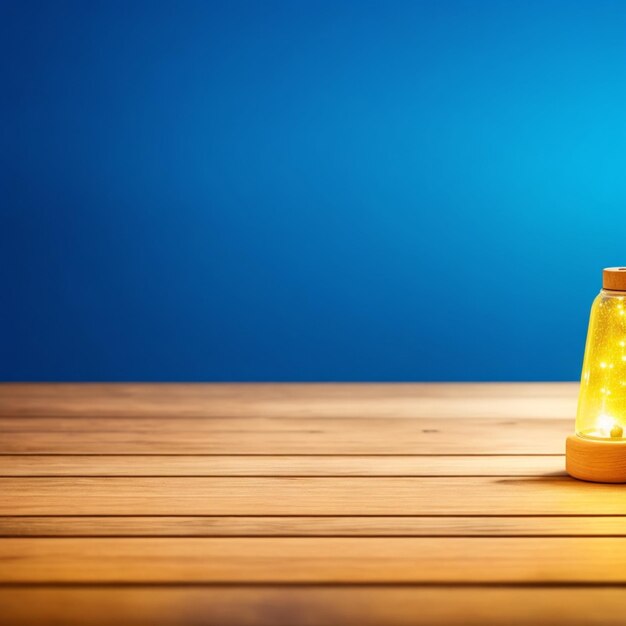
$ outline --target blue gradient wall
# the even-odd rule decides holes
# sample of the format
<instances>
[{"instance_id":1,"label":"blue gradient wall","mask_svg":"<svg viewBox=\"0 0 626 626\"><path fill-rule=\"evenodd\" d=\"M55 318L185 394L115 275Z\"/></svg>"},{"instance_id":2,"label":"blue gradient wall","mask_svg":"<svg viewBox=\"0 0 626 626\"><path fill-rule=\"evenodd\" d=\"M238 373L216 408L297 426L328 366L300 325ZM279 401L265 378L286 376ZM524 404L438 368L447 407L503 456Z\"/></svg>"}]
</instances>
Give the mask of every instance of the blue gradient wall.
<instances>
[{"instance_id":1,"label":"blue gradient wall","mask_svg":"<svg viewBox=\"0 0 626 626\"><path fill-rule=\"evenodd\" d=\"M600 286L600 268L626 262L626 2L616 1L261 2L3 2L2 7L2 168L0 176L0 379L7 380L555 380L578 378L590 303Z\"/></svg>"}]
</instances>

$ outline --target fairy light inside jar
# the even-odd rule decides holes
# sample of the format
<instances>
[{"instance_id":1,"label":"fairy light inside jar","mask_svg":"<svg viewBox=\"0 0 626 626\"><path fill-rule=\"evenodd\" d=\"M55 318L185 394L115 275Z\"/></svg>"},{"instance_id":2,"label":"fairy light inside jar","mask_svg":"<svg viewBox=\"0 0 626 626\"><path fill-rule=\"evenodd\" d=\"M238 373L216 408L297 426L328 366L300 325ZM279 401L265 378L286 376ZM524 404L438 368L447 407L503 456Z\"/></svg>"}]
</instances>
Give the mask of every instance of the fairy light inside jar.
<instances>
[{"instance_id":1,"label":"fairy light inside jar","mask_svg":"<svg viewBox=\"0 0 626 626\"><path fill-rule=\"evenodd\" d=\"M617 421L616 419L609 415L603 414L596 419L596 428L592 435L603 438L621 438L623 435L623 429Z\"/></svg>"},{"instance_id":2,"label":"fairy light inside jar","mask_svg":"<svg viewBox=\"0 0 626 626\"><path fill-rule=\"evenodd\" d=\"M610 272L609 280L616 280L615 273L623 283L606 285L597 297L592 306L583 367L576 425L576 432L583 437L613 441L626 439L626 337L626 291L616 287L626 286L626 269L617 268Z\"/></svg>"}]
</instances>

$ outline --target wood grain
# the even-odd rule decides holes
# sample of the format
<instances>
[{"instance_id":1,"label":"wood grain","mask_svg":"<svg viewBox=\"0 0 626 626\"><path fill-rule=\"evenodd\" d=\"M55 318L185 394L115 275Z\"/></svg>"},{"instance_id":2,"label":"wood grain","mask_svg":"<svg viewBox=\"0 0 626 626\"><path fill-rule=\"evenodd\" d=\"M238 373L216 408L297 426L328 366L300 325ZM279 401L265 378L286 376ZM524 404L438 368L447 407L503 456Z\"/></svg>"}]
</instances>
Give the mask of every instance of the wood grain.
<instances>
[{"instance_id":1,"label":"wood grain","mask_svg":"<svg viewBox=\"0 0 626 626\"><path fill-rule=\"evenodd\" d=\"M470 420L462 418L247 418L191 418L162 419L129 417L93 418L86 419L66 418L0 418L0 454L190 454L261 455L331 454L336 455L417 454L498 454L552 455L564 453L565 439L573 430L573 419L535 419L531 420L478 418Z\"/></svg>"},{"instance_id":2,"label":"wood grain","mask_svg":"<svg viewBox=\"0 0 626 626\"><path fill-rule=\"evenodd\" d=\"M99 516L56 517L10 516L0 517L0 536L47 536L51 537L74 536L168 536L172 537L201 536L213 537L256 536L280 537L289 536L437 536L441 537L508 536L626 536L626 516L586 516L582 517L524 516L501 517L481 516L324 516L172 516Z\"/></svg>"},{"instance_id":3,"label":"wood grain","mask_svg":"<svg viewBox=\"0 0 626 626\"><path fill-rule=\"evenodd\" d=\"M565 475L563 455L544 456L377 456L210 456L195 455L179 456L134 456L130 455L92 456L38 456L0 455L0 476L76 476L322 476L508 476Z\"/></svg>"},{"instance_id":4,"label":"wood grain","mask_svg":"<svg viewBox=\"0 0 626 626\"><path fill-rule=\"evenodd\" d=\"M566 478L454 478L320 478L201 478L127 478L0 478L0 515L167 515L175 512L181 515L504 515L626 515L626 500L622 486L585 483Z\"/></svg>"},{"instance_id":5,"label":"wood grain","mask_svg":"<svg viewBox=\"0 0 626 626\"><path fill-rule=\"evenodd\" d=\"M245 384L89 384L0 384L0 625L89 625L300 624L477 624L621 624L626 595L626 503L621 486L584 484L564 476L564 442L573 429L577 384Z\"/></svg>"},{"instance_id":6,"label":"wood grain","mask_svg":"<svg viewBox=\"0 0 626 626\"><path fill-rule=\"evenodd\" d=\"M106 587L28 588L20 587L0 588L1 623L12 626L85 626L88 615L90 626L124 625L129 626L223 626L228 623L243 626L327 626L334 624L345 626L501 626L537 626L543 624L554 626L615 626L624 624L623 608L626 603L626 588L504 588L482 587L478 588L391 586L293 587L268 586L260 587L138 587L110 586Z\"/></svg>"},{"instance_id":7,"label":"wood grain","mask_svg":"<svg viewBox=\"0 0 626 626\"><path fill-rule=\"evenodd\" d=\"M288 538L144 538L17 538L0 540L0 583L365 583L608 583L626 584L626 538L462 538Z\"/></svg>"},{"instance_id":8,"label":"wood grain","mask_svg":"<svg viewBox=\"0 0 626 626\"><path fill-rule=\"evenodd\" d=\"M66 416L89 417L101 416L190 417L345 417L417 417L438 418L443 417L544 418L571 418L575 415L578 385L574 383L544 383L444 384L397 383L393 384L127 384L0 384L0 416Z\"/></svg>"}]
</instances>

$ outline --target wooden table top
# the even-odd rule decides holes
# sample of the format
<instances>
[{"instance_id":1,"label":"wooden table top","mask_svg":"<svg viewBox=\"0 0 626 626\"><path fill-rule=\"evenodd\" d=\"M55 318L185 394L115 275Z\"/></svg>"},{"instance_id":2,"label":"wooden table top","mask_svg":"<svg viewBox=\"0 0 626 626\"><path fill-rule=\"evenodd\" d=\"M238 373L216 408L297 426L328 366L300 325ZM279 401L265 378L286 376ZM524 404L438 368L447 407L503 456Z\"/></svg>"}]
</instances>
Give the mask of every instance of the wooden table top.
<instances>
[{"instance_id":1,"label":"wooden table top","mask_svg":"<svg viewBox=\"0 0 626 626\"><path fill-rule=\"evenodd\" d=\"M577 384L297 384L0 385L0 624L125 625L279 625L538 624L626 624L626 486L579 483L564 474L564 440L574 429Z\"/></svg>"}]
</instances>

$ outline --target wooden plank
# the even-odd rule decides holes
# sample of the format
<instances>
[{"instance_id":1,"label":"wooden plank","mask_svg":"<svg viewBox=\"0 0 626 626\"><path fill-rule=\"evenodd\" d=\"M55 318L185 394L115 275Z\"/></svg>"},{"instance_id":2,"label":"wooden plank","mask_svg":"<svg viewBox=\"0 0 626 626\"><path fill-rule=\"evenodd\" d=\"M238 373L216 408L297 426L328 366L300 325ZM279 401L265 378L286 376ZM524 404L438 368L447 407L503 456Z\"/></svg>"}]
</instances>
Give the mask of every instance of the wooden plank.
<instances>
[{"instance_id":1,"label":"wooden plank","mask_svg":"<svg viewBox=\"0 0 626 626\"><path fill-rule=\"evenodd\" d=\"M436 418L259 418L164 419L160 418L94 418L89 419L61 418L0 418L0 454L227 454L288 454L354 454L359 455L382 454L464 454L563 454L566 437L573 432L574 421L569 419L510 419L498 421L492 419Z\"/></svg>"},{"instance_id":2,"label":"wooden plank","mask_svg":"<svg viewBox=\"0 0 626 626\"><path fill-rule=\"evenodd\" d=\"M470 583L599 583L626 584L626 538L506 538L328 538L12 538L0 540L0 583L326 583Z\"/></svg>"},{"instance_id":3,"label":"wooden plank","mask_svg":"<svg viewBox=\"0 0 626 626\"><path fill-rule=\"evenodd\" d=\"M564 459L562 455L544 456L326 456L171 456L59 456L7 455L0 457L0 476L174 476L503 476L564 475Z\"/></svg>"},{"instance_id":4,"label":"wooden plank","mask_svg":"<svg viewBox=\"0 0 626 626\"><path fill-rule=\"evenodd\" d=\"M35 624L106 624L352 624L620 624L626 589L582 587L578 585L626 585L626 503L619 485L588 485L562 477L564 438L573 430L577 385L528 384L500 385L6 385L0 387L0 500L0 624Z\"/></svg>"},{"instance_id":5,"label":"wooden plank","mask_svg":"<svg viewBox=\"0 0 626 626\"><path fill-rule=\"evenodd\" d=\"M623 608L626 603L626 590L622 588L539 588L371 587L276 587L114 587L0 588L0 601L3 623L12 626L50 626L54 625L83 626L88 622L92 626L212 626L293 626L297 624L324 626L339 624L346 626L493 626L536 626L544 623L553 626L607 626L623 624Z\"/></svg>"},{"instance_id":6,"label":"wooden plank","mask_svg":"<svg viewBox=\"0 0 626 626\"><path fill-rule=\"evenodd\" d=\"M89 416L202 417L435 417L549 418L572 418L576 413L577 383L543 383L451 384L396 383L392 384L32 384L0 384L0 416Z\"/></svg>"},{"instance_id":7,"label":"wooden plank","mask_svg":"<svg viewBox=\"0 0 626 626\"><path fill-rule=\"evenodd\" d=\"M544 397L567 396L577 391L579 382L431 382L349 383L16 383L0 382L0 397L39 399L98 399L111 397L133 399L150 397L256 399L289 397L302 400L322 396L334 398L362 397L370 399L410 394L415 395L443 397L499 397L540 396Z\"/></svg>"},{"instance_id":8,"label":"wooden plank","mask_svg":"<svg viewBox=\"0 0 626 626\"><path fill-rule=\"evenodd\" d=\"M572 536L626 536L626 516L587 516L583 517L525 516L491 517L486 516L444 517L420 516L321 517L311 516L282 517L278 516L144 516L140 517L124 516L33 517L29 516L0 516L0 536L50 536L169 536L174 537L197 536L215 537L244 536L435 536L449 537L486 536L531 536L535 537Z\"/></svg>"},{"instance_id":9,"label":"wooden plank","mask_svg":"<svg viewBox=\"0 0 626 626\"><path fill-rule=\"evenodd\" d=\"M565 478L507 478L487 477L465 478L454 477L438 478L329 478L317 477L295 478L190 478L113 477L107 478L0 478L0 515L170 515L174 512L179 515L453 515L626 515L626 500L622 486L585 483Z\"/></svg>"}]
</instances>

